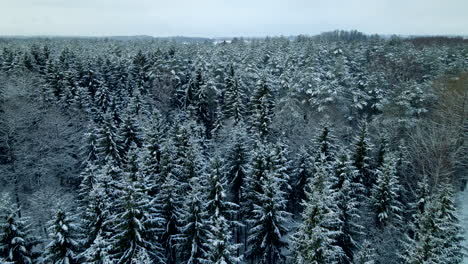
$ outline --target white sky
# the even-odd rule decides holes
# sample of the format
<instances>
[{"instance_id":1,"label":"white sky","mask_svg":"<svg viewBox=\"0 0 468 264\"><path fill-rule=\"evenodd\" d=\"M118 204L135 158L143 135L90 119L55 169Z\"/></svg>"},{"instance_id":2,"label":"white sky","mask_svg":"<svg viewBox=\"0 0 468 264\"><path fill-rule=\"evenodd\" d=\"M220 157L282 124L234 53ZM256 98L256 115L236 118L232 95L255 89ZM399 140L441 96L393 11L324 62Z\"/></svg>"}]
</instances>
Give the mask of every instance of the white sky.
<instances>
[{"instance_id":1,"label":"white sky","mask_svg":"<svg viewBox=\"0 0 468 264\"><path fill-rule=\"evenodd\" d=\"M468 35L468 0L281 0L133 0L0 0L0 35L78 35L89 36L112 35L192 36L215 37L313 34L336 29L355 29L367 33L396 34L433 34Z\"/></svg>"}]
</instances>

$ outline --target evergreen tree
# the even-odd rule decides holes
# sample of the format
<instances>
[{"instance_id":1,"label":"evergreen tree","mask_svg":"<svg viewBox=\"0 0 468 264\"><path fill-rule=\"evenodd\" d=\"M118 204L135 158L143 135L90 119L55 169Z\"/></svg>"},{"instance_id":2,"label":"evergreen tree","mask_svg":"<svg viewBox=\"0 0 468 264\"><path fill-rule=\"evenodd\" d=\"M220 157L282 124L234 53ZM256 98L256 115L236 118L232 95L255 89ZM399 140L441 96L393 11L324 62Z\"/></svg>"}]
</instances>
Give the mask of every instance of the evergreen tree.
<instances>
[{"instance_id":1,"label":"evergreen tree","mask_svg":"<svg viewBox=\"0 0 468 264\"><path fill-rule=\"evenodd\" d=\"M461 244L464 239L463 232L455 205L455 200L453 186L449 183L442 183L434 205L436 212L436 223L440 231L436 233L442 242L439 246L440 248L440 258L446 263L460 263L463 261L464 251Z\"/></svg>"},{"instance_id":2,"label":"evergreen tree","mask_svg":"<svg viewBox=\"0 0 468 264\"><path fill-rule=\"evenodd\" d=\"M125 113L121 124L118 132L120 141L119 143L122 149L122 155L124 156L129 150L132 144L136 144L139 149L142 145L143 140L142 137L142 133L139 125L134 114L132 114L128 109Z\"/></svg>"},{"instance_id":3,"label":"evergreen tree","mask_svg":"<svg viewBox=\"0 0 468 264\"><path fill-rule=\"evenodd\" d=\"M325 161L329 163L334 162L337 150L337 144L335 136L333 134L333 130L328 123L321 124L321 130L318 134L316 138L313 142L313 146L316 148L315 155L315 159L322 159L322 155Z\"/></svg>"},{"instance_id":4,"label":"evergreen tree","mask_svg":"<svg viewBox=\"0 0 468 264\"><path fill-rule=\"evenodd\" d=\"M265 76L258 81L254 92L250 102L252 110L252 124L258 133L258 135L261 139L265 139L268 135L270 131L270 126L272 122L273 110L275 106L275 103L270 85L267 82Z\"/></svg>"},{"instance_id":5,"label":"evergreen tree","mask_svg":"<svg viewBox=\"0 0 468 264\"><path fill-rule=\"evenodd\" d=\"M375 264L376 262L375 260L376 258L374 250L370 242L366 240L365 240L356 255L354 259L354 264Z\"/></svg>"},{"instance_id":6,"label":"evergreen tree","mask_svg":"<svg viewBox=\"0 0 468 264\"><path fill-rule=\"evenodd\" d=\"M97 132L97 148L99 152L99 156L104 160L112 159L118 164L120 164L122 160L123 150L122 146L120 144L122 141L117 133L117 128L115 125L113 120L109 114L106 114L104 117L103 123Z\"/></svg>"},{"instance_id":7,"label":"evergreen tree","mask_svg":"<svg viewBox=\"0 0 468 264\"><path fill-rule=\"evenodd\" d=\"M84 264L110 264L112 263L109 257L109 255L110 245L105 241L101 235L98 235L95 240L91 247L86 250L83 254Z\"/></svg>"},{"instance_id":8,"label":"evergreen tree","mask_svg":"<svg viewBox=\"0 0 468 264\"><path fill-rule=\"evenodd\" d=\"M276 176L280 183L280 188L283 192L288 193L291 191L290 181L291 167L291 160L290 162L288 152L287 145L280 141L274 145L273 152L271 155L272 171L275 171Z\"/></svg>"},{"instance_id":9,"label":"evergreen tree","mask_svg":"<svg viewBox=\"0 0 468 264\"><path fill-rule=\"evenodd\" d=\"M358 208L358 203L355 197L355 191L352 186L351 179L352 175L345 174L353 171L345 171L340 174L343 179L341 184L334 187L335 197L335 201L337 209L337 218L339 222L335 230L339 231L336 240L336 244L342 249L343 253L340 263L353 263L354 253L358 245L357 240L360 235L363 228L359 223L360 218Z\"/></svg>"},{"instance_id":10,"label":"evergreen tree","mask_svg":"<svg viewBox=\"0 0 468 264\"><path fill-rule=\"evenodd\" d=\"M354 141L354 148L352 156L353 164L358 171L358 176L355 180L356 183L361 183L365 188L365 194L369 195L373 186L375 183L374 176L371 170L371 161L370 157L372 148L369 138L367 126L367 122L362 122L359 127L358 135L355 136Z\"/></svg>"},{"instance_id":11,"label":"evergreen tree","mask_svg":"<svg viewBox=\"0 0 468 264\"><path fill-rule=\"evenodd\" d=\"M152 257L156 263L164 263L162 256L160 247L157 238L152 238L153 230L153 221L157 221L160 219L154 219L150 209L152 204L144 189L143 184L138 180L127 182L127 183L123 194L116 203L118 213L111 216L108 221L113 225L114 231L110 241L112 247L110 253L113 260L117 263L124 263L128 264L133 263L140 255L145 253Z\"/></svg>"},{"instance_id":12,"label":"evergreen tree","mask_svg":"<svg viewBox=\"0 0 468 264\"><path fill-rule=\"evenodd\" d=\"M377 181L372 190L371 198L371 202L377 226L382 228L388 225L396 225L401 219L401 205L398 198L400 187L395 170L395 161L394 157L389 155L385 160L381 168L378 169L377 174Z\"/></svg>"},{"instance_id":13,"label":"evergreen tree","mask_svg":"<svg viewBox=\"0 0 468 264\"><path fill-rule=\"evenodd\" d=\"M244 120L245 112L244 108L246 101L246 97L245 92L242 85L238 79L235 74L233 65L229 65L229 69L224 81L225 91L225 97L223 113L223 119L232 119L234 122L236 124Z\"/></svg>"},{"instance_id":14,"label":"evergreen tree","mask_svg":"<svg viewBox=\"0 0 468 264\"><path fill-rule=\"evenodd\" d=\"M304 201L306 197L305 194L305 188L313 175L313 161L310 155L304 146L301 146L296 157L295 162L295 167L293 173L293 181L291 195L290 199L292 203L293 212L301 211L300 204L303 199Z\"/></svg>"},{"instance_id":15,"label":"evergreen tree","mask_svg":"<svg viewBox=\"0 0 468 264\"><path fill-rule=\"evenodd\" d=\"M178 234L180 233L179 228L179 222L180 220L182 203L181 198L178 192L178 183L174 174L174 165L172 162L174 158L174 150L171 149L171 145L166 142L162 146L161 163L161 178L163 181L161 188L155 199L155 209L159 212L162 219L160 224L162 228L159 235L161 244L163 248L166 261L169 264L173 264L177 263L176 246Z\"/></svg>"},{"instance_id":16,"label":"evergreen tree","mask_svg":"<svg viewBox=\"0 0 468 264\"><path fill-rule=\"evenodd\" d=\"M52 240L47 246L44 255L44 263L64 264L68 264L79 263L77 254L79 249L79 244L77 240L77 235L79 231L76 223L76 219L65 212L66 211L59 210L56 214L55 219L51 220L50 225L51 232L50 236Z\"/></svg>"},{"instance_id":17,"label":"evergreen tree","mask_svg":"<svg viewBox=\"0 0 468 264\"><path fill-rule=\"evenodd\" d=\"M37 253L33 251L33 247L37 245L40 241L32 235L31 225L27 224L27 219L18 216L18 211L11 208L7 204L7 208L2 208L0 223L0 259L4 259L6 263L30 264L34 263L37 256Z\"/></svg>"},{"instance_id":18,"label":"evergreen tree","mask_svg":"<svg viewBox=\"0 0 468 264\"><path fill-rule=\"evenodd\" d=\"M287 227L289 214L285 211L286 205L285 192L280 189L281 182L270 171L268 174L261 178L262 191L255 193L257 197L257 201L254 205L253 216L248 222L252 225L248 239L249 249L246 254L248 258L261 263L266 263L270 264L281 263L285 261L285 257L282 252L286 245L284 237L288 231Z\"/></svg>"},{"instance_id":19,"label":"evergreen tree","mask_svg":"<svg viewBox=\"0 0 468 264\"><path fill-rule=\"evenodd\" d=\"M220 214L214 215L211 225L211 231L208 236L208 241L209 247L207 255L207 259L210 263L217 264L233 264L238 263L243 258L238 256L237 250L238 251L240 244L232 244L232 236L229 221L224 217Z\"/></svg>"},{"instance_id":20,"label":"evergreen tree","mask_svg":"<svg viewBox=\"0 0 468 264\"><path fill-rule=\"evenodd\" d=\"M181 260L185 263L198 264L207 262L209 246L207 240L210 235L208 214L206 210L207 208L206 196L203 192L202 184L204 184L202 176L198 177L192 178L191 183L191 190L184 205L181 216L181 225L180 230L181 232L178 243L178 248L181 256Z\"/></svg>"},{"instance_id":21,"label":"evergreen tree","mask_svg":"<svg viewBox=\"0 0 468 264\"><path fill-rule=\"evenodd\" d=\"M294 262L301 264L309 263L314 264L320 264L339 263L344 253L342 248L338 246L336 238L341 234L336 231L336 227L340 220L339 220L333 200L329 187L326 183L323 189L318 189L313 180L307 185L306 196L306 200L303 201L304 211L302 214L302 221L293 237L293 242Z\"/></svg>"},{"instance_id":22,"label":"evergreen tree","mask_svg":"<svg viewBox=\"0 0 468 264\"><path fill-rule=\"evenodd\" d=\"M227 182L223 168L223 161L217 154L210 160L210 164L208 178L207 201L207 211L209 216L222 215L226 219L231 219L235 212L235 210L238 206L235 204L227 201L227 196L224 188L227 186Z\"/></svg>"}]
</instances>

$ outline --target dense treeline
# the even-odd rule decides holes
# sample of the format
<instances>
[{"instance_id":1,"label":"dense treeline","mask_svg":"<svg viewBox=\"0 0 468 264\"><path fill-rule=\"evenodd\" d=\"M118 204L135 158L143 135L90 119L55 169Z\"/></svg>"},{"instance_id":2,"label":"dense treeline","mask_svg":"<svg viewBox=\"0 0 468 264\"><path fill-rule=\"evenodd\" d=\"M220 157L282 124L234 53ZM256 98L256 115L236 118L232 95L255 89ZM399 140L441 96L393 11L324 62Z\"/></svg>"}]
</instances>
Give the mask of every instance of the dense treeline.
<instances>
[{"instance_id":1,"label":"dense treeline","mask_svg":"<svg viewBox=\"0 0 468 264\"><path fill-rule=\"evenodd\" d=\"M461 263L463 234L456 211L455 194L466 181L466 150L468 66L468 46L464 42L423 45L396 38L384 39L354 31L334 31L317 37L238 39L230 43L184 42L149 39L0 39L0 73L0 170L3 195L0 200L0 263L378 263Z\"/></svg>"}]
</instances>

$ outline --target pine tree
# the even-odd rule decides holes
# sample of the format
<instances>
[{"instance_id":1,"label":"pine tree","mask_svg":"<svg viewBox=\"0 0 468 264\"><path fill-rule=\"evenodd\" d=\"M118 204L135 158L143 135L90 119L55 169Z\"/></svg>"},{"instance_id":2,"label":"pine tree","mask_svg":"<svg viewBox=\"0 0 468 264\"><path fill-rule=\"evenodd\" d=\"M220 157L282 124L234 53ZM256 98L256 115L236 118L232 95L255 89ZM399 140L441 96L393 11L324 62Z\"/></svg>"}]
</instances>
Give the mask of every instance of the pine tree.
<instances>
[{"instance_id":1,"label":"pine tree","mask_svg":"<svg viewBox=\"0 0 468 264\"><path fill-rule=\"evenodd\" d=\"M109 233L109 228L104 224L109 214L107 203L110 202L106 196L101 182L98 182L94 184L91 190L86 193L86 197L82 198L83 205L79 208L81 213L81 221L80 228L82 232L80 243L87 253L88 255L89 250L93 250L97 247L98 249L102 246L96 243L103 241L97 241L97 237L101 234L101 238L102 240L108 231Z\"/></svg>"},{"instance_id":2,"label":"pine tree","mask_svg":"<svg viewBox=\"0 0 468 264\"><path fill-rule=\"evenodd\" d=\"M79 249L79 244L77 240L77 235L79 231L76 222L75 218L64 211L58 210L55 217L50 223L50 228L52 241L47 245L46 250L44 254L44 263L65 264L69 264L78 263L78 258L77 254Z\"/></svg>"},{"instance_id":3,"label":"pine tree","mask_svg":"<svg viewBox=\"0 0 468 264\"><path fill-rule=\"evenodd\" d=\"M261 178L261 185L262 191L255 193L257 197L256 202L254 206L252 218L248 221L251 226L250 233L248 237L249 250L246 252L247 257L260 263L266 263L270 264L281 263L285 261L285 257L281 251L287 246L284 241L284 237L288 231L287 227L289 215L285 210L286 206L285 192L280 189L281 181L270 171L268 174Z\"/></svg>"},{"instance_id":4,"label":"pine tree","mask_svg":"<svg viewBox=\"0 0 468 264\"><path fill-rule=\"evenodd\" d=\"M33 251L33 247L40 243L39 239L32 235L32 231L30 226L27 222L27 218L22 218L18 216L18 211L8 207L6 208L0 208L2 211L0 217L0 259L4 259L6 263L10 262L13 263L30 264L34 263L37 256L37 253Z\"/></svg>"},{"instance_id":5,"label":"pine tree","mask_svg":"<svg viewBox=\"0 0 468 264\"><path fill-rule=\"evenodd\" d=\"M354 147L352 156L353 164L358 171L358 176L355 181L357 183L361 183L365 188L365 194L369 195L373 186L375 183L374 175L371 171L371 161L370 157L372 149L372 146L369 140L368 130L366 122L361 122L358 133L354 139Z\"/></svg>"},{"instance_id":6,"label":"pine tree","mask_svg":"<svg viewBox=\"0 0 468 264\"><path fill-rule=\"evenodd\" d=\"M101 235L98 235L94 241L94 242L91 247L86 250L82 255L83 261L84 259L84 264L110 264L112 263L109 257L109 255L110 245L105 241Z\"/></svg>"},{"instance_id":7,"label":"pine tree","mask_svg":"<svg viewBox=\"0 0 468 264\"><path fill-rule=\"evenodd\" d=\"M145 131L145 135L144 146L146 150L146 156L144 161L143 170L146 174L155 176L154 175L160 173L161 151L162 145L165 140L165 126L163 118L159 111L155 111L150 115L149 126Z\"/></svg>"},{"instance_id":8,"label":"pine tree","mask_svg":"<svg viewBox=\"0 0 468 264\"><path fill-rule=\"evenodd\" d=\"M273 110L275 106L275 103L270 85L267 82L265 76L258 81L253 95L250 101L251 106L252 110L252 124L258 133L258 135L261 139L265 139L268 135L270 131L270 126L272 122Z\"/></svg>"},{"instance_id":9,"label":"pine tree","mask_svg":"<svg viewBox=\"0 0 468 264\"><path fill-rule=\"evenodd\" d=\"M98 144L97 148L99 152L99 155L103 161L104 160L112 159L119 165L122 161L123 149L119 142L123 142L122 141L117 133L117 129L115 125L113 120L109 114L106 114L104 117L103 123L97 132L97 144Z\"/></svg>"},{"instance_id":10,"label":"pine tree","mask_svg":"<svg viewBox=\"0 0 468 264\"><path fill-rule=\"evenodd\" d=\"M237 252L240 246L239 244L232 244L232 236L229 221L224 217L220 214L216 214L213 218L211 225L211 231L208 236L208 243L209 245L207 255L207 260L214 264L235 264L242 260L242 256L238 257L238 253Z\"/></svg>"},{"instance_id":11,"label":"pine tree","mask_svg":"<svg viewBox=\"0 0 468 264\"><path fill-rule=\"evenodd\" d=\"M301 146L298 152L295 162L295 168L293 172L293 182L292 187L291 196L290 200L292 201L293 212L298 212L302 211L301 205L301 201L305 200L306 198L305 192L305 188L313 175L313 162L311 157L304 146Z\"/></svg>"},{"instance_id":12,"label":"pine tree","mask_svg":"<svg viewBox=\"0 0 468 264\"><path fill-rule=\"evenodd\" d=\"M269 170L267 162L267 157L269 153L268 148L258 141L251 154L252 157L250 170L246 178L245 191L246 196L245 201L242 207L242 214L248 219L251 215L254 208L254 204L259 204L258 198L258 194L263 193L262 186L262 179L265 179Z\"/></svg>"},{"instance_id":13,"label":"pine tree","mask_svg":"<svg viewBox=\"0 0 468 264\"><path fill-rule=\"evenodd\" d=\"M337 245L337 236L341 234L336 231L336 227L339 222L337 213L333 201L329 187L325 184L323 188L317 189L313 180L307 185L306 196L306 200L303 201L304 211L301 216L303 220L293 238L293 242L294 262L300 264L322 264L339 263L344 253L341 247Z\"/></svg>"},{"instance_id":14,"label":"pine tree","mask_svg":"<svg viewBox=\"0 0 468 264\"><path fill-rule=\"evenodd\" d=\"M249 164L249 155L247 147L247 136L245 130L240 126L235 129L234 133L232 146L227 150L226 159L226 167L228 182L229 180L230 191L233 197L232 201L236 204L239 205L243 203L245 198L245 193L243 193L245 187L247 174L248 174L250 169Z\"/></svg>"},{"instance_id":15,"label":"pine tree","mask_svg":"<svg viewBox=\"0 0 468 264\"><path fill-rule=\"evenodd\" d=\"M333 129L331 127L328 123L321 124L321 130L318 134L315 140L312 142L315 149L316 149L315 154L315 159L322 159L322 155L325 161L329 163L334 162L337 150L337 145L336 139L333 133Z\"/></svg>"},{"instance_id":16,"label":"pine tree","mask_svg":"<svg viewBox=\"0 0 468 264\"><path fill-rule=\"evenodd\" d=\"M136 119L136 116L127 109L123 117L122 123L120 126L118 134L121 141L119 142L122 146L122 150L123 156L129 151L130 147L134 142L139 148L142 146L143 139L142 138L142 132L138 123Z\"/></svg>"},{"instance_id":17,"label":"pine tree","mask_svg":"<svg viewBox=\"0 0 468 264\"><path fill-rule=\"evenodd\" d=\"M359 217L358 203L355 197L355 191L351 182L352 175L346 174L353 171L345 171L340 174L343 179L340 185L334 187L337 218L339 222L335 230L339 231L336 240L336 244L342 249L343 253L340 263L353 263L354 253L358 245L357 240L360 235L363 228L359 223L360 215Z\"/></svg>"},{"instance_id":18,"label":"pine tree","mask_svg":"<svg viewBox=\"0 0 468 264\"><path fill-rule=\"evenodd\" d=\"M223 160L216 154L210 161L210 165L208 175L207 202L207 211L209 216L221 215L226 219L232 219L233 216L238 206L235 204L227 201L227 195L225 190L225 186L227 186L227 182L223 168Z\"/></svg>"},{"instance_id":19,"label":"pine tree","mask_svg":"<svg viewBox=\"0 0 468 264\"><path fill-rule=\"evenodd\" d=\"M246 97L244 89L238 78L237 78L235 74L233 65L229 65L229 69L224 81L225 91L225 99L223 113L223 119L232 119L234 122L236 124L244 120L245 112L244 106L246 101Z\"/></svg>"},{"instance_id":20,"label":"pine tree","mask_svg":"<svg viewBox=\"0 0 468 264\"><path fill-rule=\"evenodd\" d=\"M434 206L436 210L436 224L440 231L436 233L442 242L439 246L440 248L440 258L446 263L462 263L464 255L461 244L464 239L462 234L463 230L460 224L459 218L457 214L457 210L455 206L453 186L449 183L442 183L440 187L440 191L436 197L436 200Z\"/></svg>"},{"instance_id":21,"label":"pine tree","mask_svg":"<svg viewBox=\"0 0 468 264\"><path fill-rule=\"evenodd\" d=\"M114 231L110 241L112 248L110 252L113 260L117 263L124 263L129 264L134 262L140 254L146 253L153 258L156 263L164 263L161 252L162 251L157 241L157 237L153 238L152 234L153 222L159 220L152 218L151 211L152 204L143 187L140 179L130 181L126 183L123 195L116 201L117 213L109 217L108 222L114 226Z\"/></svg>"},{"instance_id":22,"label":"pine tree","mask_svg":"<svg viewBox=\"0 0 468 264\"><path fill-rule=\"evenodd\" d=\"M376 262L375 260L376 258L374 250L370 242L366 240L365 240L356 255L354 259L354 264L375 264Z\"/></svg>"},{"instance_id":23,"label":"pine tree","mask_svg":"<svg viewBox=\"0 0 468 264\"><path fill-rule=\"evenodd\" d=\"M272 170L275 171L277 177L280 183L280 188L283 192L288 193L291 191L290 181L291 167L291 162L288 157L289 155L287 145L280 141L275 144L273 148L273 152L271 155Z\"/></svg>"},{"instance_id":24,"label":"pine tree","mask_svg":"<svg viewBox=\"0 0 468 264\"><path fill-rule=\"evenodd\" d=\"M375 214L375 220L378 227L382 228L388 225L397 225L401 218L401 205L398 198L400 187L395 170L395 158L390 155L384 159L385 161L381 168L378 169L377 174L377 181L372 190L371 197L371 202L374 214Z\"/></svg>"},{"instance_id":25,"label":"pine tree","mask_svg":"<svg viewBox=\"0 0 468 264\"><path fill-rule=\"evenodd\" d=\"M209 245L207 244L207 240L210 235L208 214L206 210L207 208L206 196L203 192L202 184L204 184L202 174L201 177L196 177L191 179L191 190L184 205L181 216L181 225L180 229L181 233L179 239L177 248L179 249L181 260L185 263L198 264L207 262Z\"/></svg>"},{"instance_id":26,"label":"pine tree","mask_svg":"<svg viewBox=\"0 0 468 264\"><path fill-rule=\"evenodd\" d=\"M443 243L436 233L441 232L436 225L436 211L432 203L426 202L427 208L424 208L423 213L419 214L415 219L413 224L414 230L413 238L407 236L405 243L405 251L403 252L402 259L404 263L411 264L436 263L445 263L440 261L440 252L438 249L438 245Z\"/></svg>"},{"instance_id":27,"label":"pine tree","mask_svg":"<svg viewBox=\"0 0 468 264\"><path fill-rule=\"evenodd\" d=\"M162 227L159 234L161 246L163 247L164 254L167 264L173 264L177 263L176 246L178 234L180 233L179 228L179 222L181 214L182 201L178 192L178 183L174 174L174 164L172 163L174 158L174 151L169 143L165 142L162 147L161 162L161 178L163 182L159 191L155 198L155 209L159 212L162 219L160 223Z\"/></svg>"}]
</instances>

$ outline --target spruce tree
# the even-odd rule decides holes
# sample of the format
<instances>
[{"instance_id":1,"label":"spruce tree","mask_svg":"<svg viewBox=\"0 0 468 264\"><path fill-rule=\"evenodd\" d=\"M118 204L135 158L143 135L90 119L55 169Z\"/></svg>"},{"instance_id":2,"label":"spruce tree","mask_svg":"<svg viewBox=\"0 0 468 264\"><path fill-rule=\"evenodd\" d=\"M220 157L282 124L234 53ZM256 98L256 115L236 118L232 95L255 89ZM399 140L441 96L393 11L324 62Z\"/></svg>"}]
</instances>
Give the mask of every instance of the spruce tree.
<instances>
[{"instance_id":1,"label":"spruce tree","mask_svg":"<svg viewBox=\"0 0 468 264\"><path fill-rule=\"evenodd\" d=\"M28 219L19 217L18 214L18 210L13 210L8 204L6 208L0 208L2 211L0 217L0 259L4 259L7 262L22 264L34 264L37 257L37 253L33 251L33 247L41 242L34 235L33 237L31 227L27 222Z\"/></svg>"},{"instance_id":2,"label":"spruce tree","mask_svg":"<svg viewBox=\"0 0 468 264\"><path fill-rule=\"evenodd\" d=\"M229 69L224 81L225 91L225 97L223 115L223 119L232 119L235 124L239 123L239 122L244 120L245 112L246 95L242 85L239 80L235 73L232 63L229 67Z\"/></svg>"},{"instance_id":3,"label":"spruce tree","mask_svg":"<svg viewBox=\"0 0 468 264\"><path fill-rule=\"evenodd\" d=\"M256 130L260 139L265 139L269 135L270 131L270 126L272 122L272 118L274 113L273 110L275 106L275 103L272 90L265 77L262 77L257 83L255 90L250 101L252 112L252 125Z\"/></svg>"},{"instance_id":4,"label":"spruce tree","mask_svg":"<svg viewBox=\"0 0 468 264\"><path fill-rule=\"evenodd\" d=\"M228 201L226 192L224 188L227 186L227 182L223 166L223 161L217 154L210 160L210 164L208 173L207 204L207 211L209 216L222 215L226 219L232 219L233 216L238 206L235 204Z\"/></svg>"},{"instance_id":5,"label":"spruce tree","mask_svg":"<svg viewBox=\"0 0 468 264\"><path fill-rule=\"evenodd\" d=\"M293 172L293 181L291 195L291 200L293 209L292 212L298 212L302 211L301 202L306 199L305 190L306 187L313 175L313 161L310 155L304 146L301 146L298 152L295 162L295 168Z\"/></svg>"},{"instance_id":6,"label":"spruce tree","mask_svg":"<svg viewBox=\"0 0 468 264\"><path fill-rule=\"evenodd\" d=\"M136 144L136 146L140 148L143 142L142 136L142 132L139 125L135 115L127 109L124 114L123 119L118 132L119 136L120 142L118 142L121 146L122 152L123 157L129 150L132 144Z\"/></svg>"},{"instance_id":7,"label":"spruce tree","mask_svg":"<svg viewBox=\"0 0 468 264\"><path fill-rule=\"evenodd\" d=\"M307 185L306 196L306 200L303 201L304 212L302 214L302 221L293 237L293 242L294 262L300 264L312 263L313 264L322 264L339 263L344 253L342 248L337 245L337 238L341 233L336 231L336 227L340 220L339 220L333 200L328 184L325 184L323 188L317 189L313 180Z\"/></svg>"},{"instance_id":8,"label":"spruce tree","mask_svg":"<svg viewBox=\"0 0 468 264\"><path fill-rule=\"evenodd\" d=\"M180 253L181 261L185 263L201 264L207 262L209 246L207 242L210 235L209 222L209 217L207 211L207 205L206 196L203 192L202 184L205 184L203 177L203 175L191 179L191 188L181 213L181 221L180 234L177 247Z\"/></svg>"},{"instance_id":9,"label":"spruce tree","mask_svg":"<svg viewBox=\"0 0 468 264\"><path fill-rule=\"evenodd\" d=\"M113 120L109 114L105 114L104 118L103 123L97 132L97 140L99 155L102 160L106 160L113 159L117 164L121 164L123 155L123 149L119 142L123 142L118 134L117 128Z\"/></svg>"},{"instance_id":10,"label":"spruce tree","mask_svg":"<svg viewBox=\"0 0 468 264\"><path fill-rule=\"evenodd\" d=\"M375 261L376 257L375 251L374 249L369 241L365 240L362 244L354 259L354 264L374 264L377 262Z\"/></svg>"},{"instance_id":11,"label":"spruce tree","mask_svg":"<svg viewBox=\"0 0 468 264\"><path fill-rule=\"evenodd\" d=\"M117 263L123 263L127 264L134 263L135 259L142 254L146 253L157 263L164 263L160 246L156 238L152 237L155 220L151 214L151 210L152 204L141 183L141 179L133 180L129 179L123 193L116 202L117 213L110 216L108 221L114 228L113 234L110 240L112 247L110 253L113 260Z\"/></svg>"},{"instance_id":12,"label":"spruce tree","mask_svg":"<svg viewBox=\"0 0 468 264\"><path fill-rule=\"evenodd\" d=\"M212 218L211 227L211 231L208 236L208 243L209 245L207 255L207 259L209 263L218 264L234 264L238 263L242 260L242 256L237 256L240 245L232 243L232 236L229 221L219 213Z\"/></svg>"},{"instance_id":13,"label":"spruce tree","mask_svg":"<svg viewBox=\"0 0 468 264\"><path fill-rule=\"evenodd\" d=\"M270 264L281 263L285 261L285 257L282 251L287 245L284 241L284 237L288 231L287 224L288 226L289 213L285 212L286 206L285 192L280 189L281 182L275 177L274 172L270 172L260 179L262 192L256 192L257 199L253 209L253 216L248 221L251 226L250 232L248 238L249 249L245 255L250 259L262 263L266 263Z\"/></svg>"},{"instance_id":14,"label":"spruce tree","mask_svg":"<svg viewBox=\"0 0 468 264\"><path fill-rule=\"evenodd\" d=\"M158 235L160 239L159 240L163 249L165 258L168 264L173 264L177 263L176 247L177 243L177 239L180 233L179 228L179 223L181 215L181 210L182 204L181 197L178 192L178 183L176 179L176 175L174 173L174 164L172 163L174 158L174 151L171 144L165 142L162 147L161 162L161 169L160 176L163 181L159 191L155 198L155 207L162 219L160 225L162 226Z\"/></svg>"},{"instance_id":15,"label":"spruce tree","mask_svg":"<svg viewBox=\"0 0 468 264\"><path fill-rule=\"evenodd\" d=\"M385 159L384 163L381 168L378 169L377 174L377 181L372 190L371 197L371 203L375 217L375 222L378 227L382 228L388 225L397 225L401 219L401 205L398 198L400 187L398 180L396 176L395 165L396 164L395 159L390 153Z\"/></svg>"},{"instance_id":16,"label":"spruce tree","mask_svg":"<svg viewBox=\"0 0 468 264\"><path fill-rule=\"evenodd\" d=\"M77 240L77 236L79 231L74 217L62 210L58 210L54 219L50 223L50 236L52 240L47 246L44 255L44 263L67 264L79 263L77 254L80 246Z\"/></svg>"},{"instance_id":17,"label":"spruce tree","mask_svg":"<svg viewBox=\"0 0 468 264\"><path fill-rule=\"evenodd\" d=\"M438 195L437 194L434 206L436 210L436 224L441 232L436 233L442 242L439 246L440 248L440 257L444 262L457 264L463 262L464 252L461 244L464 239L463 232L460 222L455 202L454 192L452 184L443 182L440 186Z\"/></svg>"},{"instance_id":18,"label":"spruce tree","mask_svg":"<svg viewBox=\"0 0 468 264\"><path fill-rule=\"evenodd\" d=\"M372 187L375 183L374 175L371 170L371 159L370 157L372 149L372 146L369 139L367 123L362 121L358 129L358 134L355 136L353 145L354 147L352 156L353 164L358 171L358 177L356 177L355 182L363 184L365 188L365 194L370 195Z\"/></svg>"},{"instance_id":19,"label":"spruce tree","mask_svg":"<svg viewBox=\"0 0 468 264\"><path fill-rule=\"evenodd\" d=\"M83 263L86 264L110 264L112 263L109 255L110 245L106 240L105 241L101 235L98 235L95 240L91 247L88 248L82 255Z\"/></svg>"}]
</instances>

